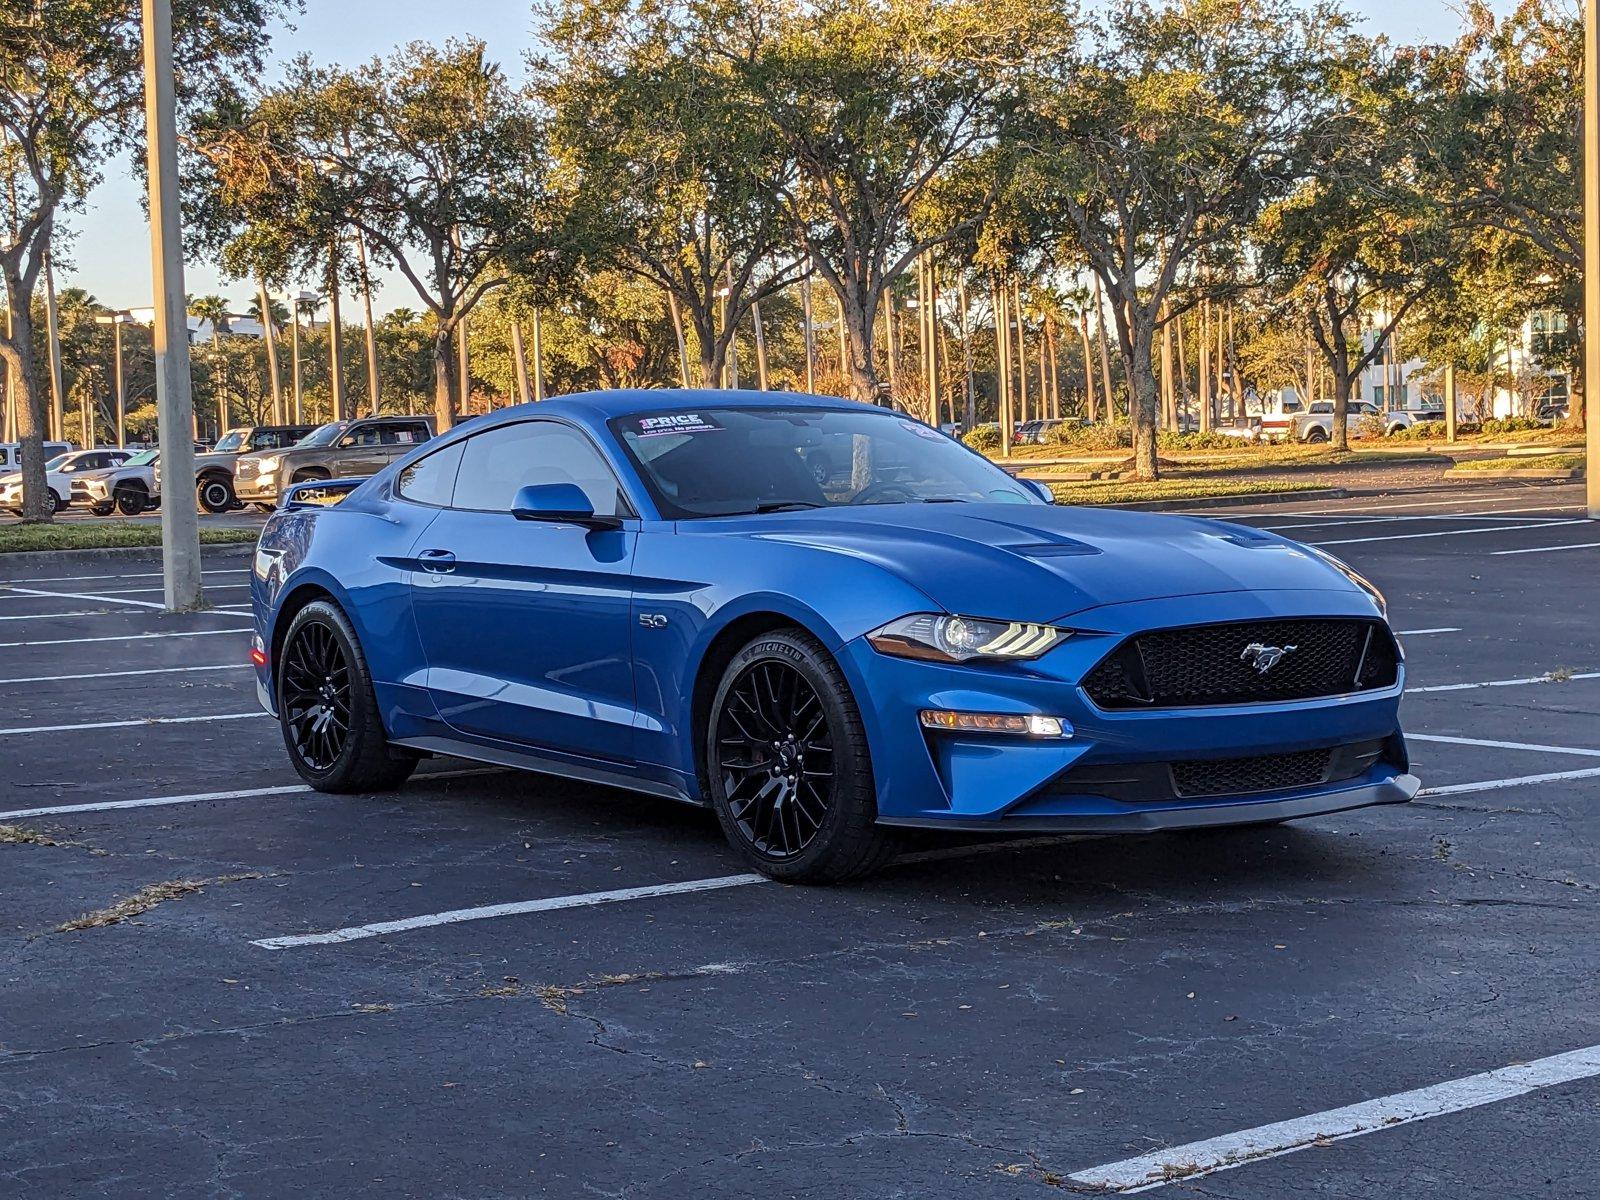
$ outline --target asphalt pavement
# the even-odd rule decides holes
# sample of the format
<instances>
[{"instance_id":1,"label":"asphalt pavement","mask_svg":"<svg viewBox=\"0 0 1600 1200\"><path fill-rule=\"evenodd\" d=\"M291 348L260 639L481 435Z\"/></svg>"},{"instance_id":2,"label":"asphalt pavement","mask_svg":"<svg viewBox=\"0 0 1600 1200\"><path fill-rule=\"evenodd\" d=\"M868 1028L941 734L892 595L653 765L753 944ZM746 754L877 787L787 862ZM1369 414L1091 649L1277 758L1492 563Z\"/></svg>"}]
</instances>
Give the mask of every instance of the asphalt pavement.
<instances>
[{"instance_id":1,"label":"asphalt pavement","mask_svg":"<svg viewBox=\"0 0 1600 1200\"><path fill-rule=\"evenodd\" d=\"M1262 829L1150 837L928 840L877 878L842 888L789 888L744 876L707 813L616 791L436 759L393 795L331 798L298 787L272 721L257 712L246 656L247 555L207 552L209 613L162 614L155 553L0 566L0 1197L902 1197L983 1198L1136 1191L1249 1200L1295 1196L1453 1199L1600 1195L1600 923L1600 525L1583 521L1581 487L1500 483L1204 511L1326 546L1383 587L1409 660L1404 719L1425 793L1415 802Z\"/></svg>"}]
</instances>

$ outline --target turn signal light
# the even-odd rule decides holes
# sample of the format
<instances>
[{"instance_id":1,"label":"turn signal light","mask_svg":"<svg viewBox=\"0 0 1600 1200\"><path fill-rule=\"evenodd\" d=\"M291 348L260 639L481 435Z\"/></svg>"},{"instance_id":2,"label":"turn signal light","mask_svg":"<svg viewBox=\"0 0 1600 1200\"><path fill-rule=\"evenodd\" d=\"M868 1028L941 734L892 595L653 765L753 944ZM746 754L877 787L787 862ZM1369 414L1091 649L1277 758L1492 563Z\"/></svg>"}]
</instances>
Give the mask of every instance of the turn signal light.
<instances>
[{"instance_id":1,"label":"turn signal light","mask_svg":"<svg viewBox=\"0 0 1600 1200\"><path fill-rule=\"evenodd\" d=\"M1052 738L1071 737L1071 726L1061 718L1039 714L1001 714L962 712L951 710L921 710L920 721L923 727L943 731L981 733Z\"/></svg>"}]
</instances>

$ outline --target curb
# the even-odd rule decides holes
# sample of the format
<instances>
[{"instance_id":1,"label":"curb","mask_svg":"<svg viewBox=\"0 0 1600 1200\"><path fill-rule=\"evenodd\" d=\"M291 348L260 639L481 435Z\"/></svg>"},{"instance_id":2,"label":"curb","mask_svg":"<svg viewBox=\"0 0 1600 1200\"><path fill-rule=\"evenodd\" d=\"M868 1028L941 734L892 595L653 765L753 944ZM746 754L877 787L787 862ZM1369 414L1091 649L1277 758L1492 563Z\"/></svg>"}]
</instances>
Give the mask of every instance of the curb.
<instances>
[{"instance_id":1,"label":"curb","mask_svg":"<svg viewBox=\"0 0 1600 1200\"><path fill-rule=\"evenodd\" d=\"M0 553L0 569L12 566L27 568L54 565L91 565L115 563L136 555L154 555L159 560L161 545L144 546L22 551ZM202 559L218 557L248 557L253 555L256 546L252 543L221 543L201 546Z\"/></svg>"},{"instance_id":2,"label":"curb","mask_svg":"<svg viewBox=\"0 0 1600 1200\"><path fill-rule=\"evenodd\" d=\"M1448 470L1445 475L1458 479L1520 479L1562 481L1571 481L1585 478L1585 474L1583 468L1572 468L1560 470L1519 469L1513 468L1501 470Z\"/></svg>"},{"instance_id":3,"label":"curb","mask_svg":"<svg viewBox=\"0 0 1600 1200\"><path fill-rule=\"evenodd\" d=\"M1116 507L1133 511L1157 512L1203 508L1222 508L1271 503L1315 501L1348 498L1351 494L1346 488L1319 488L1290 492L1223 495L1197 498L1084 505L1084 507Z\"/></svg>"}]
</instances>

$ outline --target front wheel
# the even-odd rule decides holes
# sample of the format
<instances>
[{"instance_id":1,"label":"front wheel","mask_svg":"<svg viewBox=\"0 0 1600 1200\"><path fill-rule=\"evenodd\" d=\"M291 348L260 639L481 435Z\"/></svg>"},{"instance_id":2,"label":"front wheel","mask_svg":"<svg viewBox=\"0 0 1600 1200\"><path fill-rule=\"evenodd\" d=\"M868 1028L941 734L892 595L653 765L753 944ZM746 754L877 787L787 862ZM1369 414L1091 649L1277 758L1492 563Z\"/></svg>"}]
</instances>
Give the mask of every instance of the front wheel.
<instances>
[{"instance_id":1,"label":"front wheel","mask_svg":"<svg viewBox=\"0 0 1600 1200\"><path fill-rule=\"evenodd\" d=\"M1323 443L1329 441L1329 434L1320 427L1313 426L1306 434L1304 440L1308 443Z\"/></svg>"},{"instance_id":2,"label":"front wheel","mask_svg":"<svg viewBox=\"0 0 1600 1200\"><path fill-rule=\"evenodd\" d=\"M867 874L891 859L899 843L893 832L877 825L875 784L867 741L859 712L842 672L823 646L803 631L787 630L761 636L744 647L728 665L713 700L705 743L710 797L726 837L750 866L774 879L793 883L834 882Z\"/></svg>"},{"instance_id":3,"label":"front wheel","mask_svg":"<svg viewBox=\"0 0 1600 1200\"><path fill-rule=\"evenodd\" d=\"M335 793L383 791L397 786L410 776L418 760L414 753L388 745L365 657L345 614L333 603L315 600L296 614L285 637L276 667L276 686L280 724L286 749L297 774L316 790Z\"/></svg>"},{"instance_id":4,"label":"front wheel","mask_svg":"<svg viewBox=\"0 0 1600 1200\"><path fill-rule=\"evenodd\" d=\"M116 492L115 505L118 511L124 516L134 516L143 512L148 506L148 494L141 489L133 488L120 489Z\"/></svg>"},{"instance_id":5,"label":"front wheel","mask_svg":"<svg viewBox=\"0 0 1600 1200\"><path fill-rule=\"evenodd\" d=\"M232 509L236 502L232 482L226 476L212 475L201 479L197 486L197 508L201 513L212 514L222 514Z\"/></svg>"}]
</instances>

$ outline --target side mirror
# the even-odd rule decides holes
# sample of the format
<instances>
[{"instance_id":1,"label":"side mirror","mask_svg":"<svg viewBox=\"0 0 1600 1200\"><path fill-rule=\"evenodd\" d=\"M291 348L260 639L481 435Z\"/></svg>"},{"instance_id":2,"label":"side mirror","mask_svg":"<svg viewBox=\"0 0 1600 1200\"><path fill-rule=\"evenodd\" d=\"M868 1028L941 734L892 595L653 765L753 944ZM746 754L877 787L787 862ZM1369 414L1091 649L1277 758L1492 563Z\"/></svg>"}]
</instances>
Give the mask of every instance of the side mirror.
<instances>
[{"instance_id":1,"label":"side mirror","mask_svg":"<svg viewBox=\"0 0 1600 1200\"><path fill-rule=\"evenodd\" d=\"M513 501L512 514L517 520L576 524L594 529L620 529L621 523L618 518L597 516L587 495L575 483L559 483L525 485L518 490Z\"/></svg>"},{"instance_id":2,"label":"side mirror","mask_svg":"<svg viewBox=\"0 0 1600 1200\"><path fill-rule=\"evenodd\" d=\"M1052 504L1056 503L1054 493L1048 484L1035 479L1020 477L1016 480L1028 488L1040 499L1047 504Z\"/></svg>"}]
</instances>

